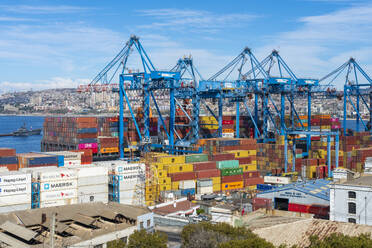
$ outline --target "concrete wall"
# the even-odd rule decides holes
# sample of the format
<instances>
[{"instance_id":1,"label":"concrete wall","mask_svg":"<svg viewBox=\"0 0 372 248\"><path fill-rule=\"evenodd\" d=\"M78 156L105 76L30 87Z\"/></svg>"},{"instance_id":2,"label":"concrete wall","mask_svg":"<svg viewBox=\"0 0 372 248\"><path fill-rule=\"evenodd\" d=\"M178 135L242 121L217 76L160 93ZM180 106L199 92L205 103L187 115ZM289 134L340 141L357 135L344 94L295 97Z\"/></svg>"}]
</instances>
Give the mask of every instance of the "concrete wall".
<instances>
[{"instance_id":1,"label":"concrete wall","mask_svg":"<svg viewBox=\"0 0 372 248\"><path fill-rule=\"evenodd\" d=\"M115 240L130 236L137 228L138 227L132 226L134 227L129 227L123 230L118 231L109 233L107 234L96 237L90 240L84 241L68 247L73 248L80 248L82 247L91 248L97 245L103 244L103 248L107 248L106 243Z\"/></svg>"},{"instance_id":2,"label":"concrete wall","mask_svg":"<svg viewBox=\"0 0 372 248\"><path fill-rule=\"evenodd\" d=\"M154 216L152 212L150 212L150 213L142 215L137 217L137 229L140 230L140 222L143 222L143 228L146 229L153 229L154 227ZM147 224L148 220L150 220L150 225Z\"/></svg>"},{"instance_id":3,"label":"concrete wall","mask_svg":"<svg viewBox=\"0 0 372 248\"><path fill-rule=\"evenodd\" d=\"M372 187L358 186L341 185L335 184L337 185L332 185L330 193L330 220L344 222L348 222L348 218L354 218L358 224L363 224L372 225ZM356 214L348 214L348 203L353 201L356 205ZM356 199L348 199L348 191L352 191L356 192Z\"/></svg>"}]
</instances>

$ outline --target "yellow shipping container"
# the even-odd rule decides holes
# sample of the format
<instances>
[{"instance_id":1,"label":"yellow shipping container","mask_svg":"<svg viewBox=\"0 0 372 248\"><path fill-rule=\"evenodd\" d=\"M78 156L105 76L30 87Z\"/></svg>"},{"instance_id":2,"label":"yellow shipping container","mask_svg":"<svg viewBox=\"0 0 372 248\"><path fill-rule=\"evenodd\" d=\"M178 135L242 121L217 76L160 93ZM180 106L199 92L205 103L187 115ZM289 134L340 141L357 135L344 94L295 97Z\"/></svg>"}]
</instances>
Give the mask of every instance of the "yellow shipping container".
<instances>
[{"instance_id":1,"label":"yellow shipping container","mask_svg":"<svg viewBox=\"0 0 372 248\"><path fill-rule=\"evenodd\" d=\"M184 164L185 162L185 156L160 156L162 157L157 157L157 161L160 163L167 164Z\"/></svg>"},{"instance_id":2,"label":"yellow shipping container","mask_svg":"<svg viewBox=\"0 0 372 248\"><path fill-rule=\"evenodd\" d=\"M168 173L172 173L187 172L192 172L193 170L193 164L178 164L174 165L168 165Z\"/></svg>"},{"instance_id":3,"label":"yellow shipping container","mask_svg":"<svg viewBox=\"0 0 372 248\"><path fill-rule=\"evenodd\" d=\"M250 171L257 171L257 165L253 164L245 164L238 166L243 169L243 172Z\"/></svg>"},{"instance_id":4,"label":"yellow shipping container","mask_svg":"<svg viewBox=\"0 0 372 248\"><path fill-rule=\"evenodd\" d=\"M159 179L167 177L167 171L165 170L160 170L156 171L156 177L160 178Z\"/></svg>"},{"instance_id":5,"label":"yellow shipping container","mask_svg":"<svg viewBox=\"0 0 372 248\"><path fill-rule=\"evenodd\" d=\"M249 189L247 190L257 190L257 185L252 185L245 188Z\"/></svg>"},{"instance_id":6,"label":"yellow shipping container","mask_svg":"<svg viewBox=\"0 0 372 248\"><path fill-rule=\"evenodd\" d=\"M161 184L160 186L159 184L160 191L167 191L171 190L172 187L171 184Z\"/></svg>"},{"instance_id":7,"label":"yellow shipping container","mask_svg":"<svg viewBox=\"0 0 372 248\"><path fill-rule=\"evenodd\" d=\"M244 185L243 182L244 181L236 181L238 182L222 183L221 186L221 190L227 190L242 189Z\"/></svg>"},{"instance_id":8,"label":"yellow shipping container","mask_svg":"<svg viewBox=\"0 0 372 248\"><path fill-rule=\"evenodd\" d=\"M145 197L145 201L154 201L156 199L156 195L152 194L146 194Z\"/></svg>"},{"instance_id":9,"label":"yellow shipping container","mask_svg":"<svg viewBox=\"0 0 372 248\"><path fill-rule=\"evenodd\" d=\"M158 163L152 163L151 166L152 167L157 169L158 170L164 170L164 164Z\"/></svg>"},{"instance_id":10,"label":"yellow shipping container","mask_svg":"<svg viewBox=\"0 0 372 248\"><path fill-rule=\"evenodd\" d=\"M146 194L154 194L156 191L156 185L151 185L153 186L146 186L145 189Z\"/></svg>"},{"instance_id":11,"label":"yellow shipping container","mask_svg":"<svg viewBox=\"0 0 372 248\"><path fill-rule=\"evenodd\" d=\"M178 190L179 188L179 181L175 181L177 182L171 182L171 190Z\"/></svg>"},{"instance_id":12,"label":"yellow shipping container","mask_svg":"<svg viewBox=\"0 0 372 248\"><path fill-rule=\"evenodd\" d=\"M221 182L221 177L211 177L213 184L220 184Z\"/></svg>"},{"instance_id":13,"label":"yellow shipping container","mask_svg":"<svg viewBox=\"0 0 372 248\"><path fill-rule=\"evenodd\" d=\"M169 184L170 186L171 182L171 178L169 177L165 177L163 178L159 178L159 184L164 185L165 184Z\"/></svg>"},{"instance_id":14,"label":"yellow shipping container","mask_svg":"<svg viewBox=\"0 0 372 248\"><path fill-rule=\"evenodd\" d=\"M155 205L155 201L149 200L150 201L145 201L146 206L154 206Z\"/></svg>"},{"instance_id":15,"label":"yellow shipping container","mask_svg":"<svg viewBox=\"0 0 372 248\"><path fill-rule=\"evenodd\" d=\"M221 184L213 184L213 192L217 192L221 191Z\"/></svg>"},{"instance_id":16,"label":"yellow shipping container","mask_svg":"<svg viewBox=\"0 0 372 248\"><path fill-rule=\"evenodd\" d=\"M316 170L317 166L307 166L306 169L307 177L311 179L314 178L316 178Z\"/></svg>"}]
</instances>

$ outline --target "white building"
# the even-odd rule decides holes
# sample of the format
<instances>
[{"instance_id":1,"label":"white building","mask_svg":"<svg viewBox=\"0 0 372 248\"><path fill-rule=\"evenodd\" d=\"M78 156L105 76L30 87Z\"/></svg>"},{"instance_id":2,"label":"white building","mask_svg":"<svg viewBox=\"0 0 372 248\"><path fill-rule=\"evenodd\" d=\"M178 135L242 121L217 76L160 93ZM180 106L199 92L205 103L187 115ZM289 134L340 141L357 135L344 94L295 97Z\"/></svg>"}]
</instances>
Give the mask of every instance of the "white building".
<instances>
[{"instance_id":1,"label":"white building","mask_svg":"<svg viewBox=\"0 0 372 248\"><path fill-rule=\"evenodd\" d=\"M366 175L361 177L345 181L341 181L331 185L330 194L330 220L335 221L355 223L362 224L372 225L372 175Z\"/></svg>"}]
</instances>

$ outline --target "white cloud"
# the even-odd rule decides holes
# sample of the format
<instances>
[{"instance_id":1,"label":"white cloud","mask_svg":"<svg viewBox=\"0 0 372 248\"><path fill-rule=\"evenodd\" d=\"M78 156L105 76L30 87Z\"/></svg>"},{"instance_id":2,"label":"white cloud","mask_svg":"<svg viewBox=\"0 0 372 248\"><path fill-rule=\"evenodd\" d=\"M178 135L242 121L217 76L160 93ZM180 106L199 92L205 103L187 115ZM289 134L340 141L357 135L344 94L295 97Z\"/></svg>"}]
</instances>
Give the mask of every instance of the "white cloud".
<instances>
[{"instance_id":1,"label":"white cloud","mask_svg":"<svg viewBox=\"0 0 372 248\"><path fill-rule=\"evenodd\" d=\"M267 39L266 45L258 49L261 54L269 54L272 48L277 49L297 75L301 77L321 77L335 69L351 57L355 57L360 64L371 64L371 60L369 55L372 52L370 44L372 37L372 8L372 4L365 4L342 9L323 15L303 17L298 20L301 25L298 29L289 32L285 32L274 35ZM366 70L372 73L372 68L367 66ZM337 87L342 85L341 79Z\"/></svg>"},{"instance_id":2,"label":"white cloud","mask_svg":"<svg viewBox=\"0 0 372 248\"><path fill-rule=\"evenodd\" d=\"M92 8L81 7L79 6L60 5L52 6L53 5L47 6L42 6L20 5L1 5L0 8L1 9L5 11L17 13L28 14L60 14L73 13L91 10Z\"/></svg>"},{"instance_id":3,"label":"white cloud","mask_svg":"<svg viewBox=\"0 0 372 248\"><path fill-rule=\"evenodd\" d=\"M0 22L18 22L33 21L37 21L34 19L28 18L12 17L4 16L0 16Z\"/></svg>"},{"instance_id":4,"label":"white cloud","mask_svg":"<svg viewBox=\"0 0 372 248\"><path fill-rule=\"evenodd\" d=\"M208 32L213 33L226 27L236 27L245 25L258 17L257 15L243 13L223 14L218 14L207 11L172 9L150 9L138 11L141 16L150 17L157 20L149 24L139 25L138 28L149 29L165 29L175 31L182 31L186 29L189 32Z\"/></svg>"}]
</instances>

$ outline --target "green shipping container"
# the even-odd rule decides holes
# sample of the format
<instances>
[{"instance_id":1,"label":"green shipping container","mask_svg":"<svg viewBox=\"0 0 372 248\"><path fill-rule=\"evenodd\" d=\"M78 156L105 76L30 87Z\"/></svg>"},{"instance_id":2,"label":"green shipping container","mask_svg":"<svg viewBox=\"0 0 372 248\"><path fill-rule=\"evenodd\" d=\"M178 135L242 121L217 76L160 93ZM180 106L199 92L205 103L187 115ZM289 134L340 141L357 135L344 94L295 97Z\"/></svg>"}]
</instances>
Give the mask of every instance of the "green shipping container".
<instances>
[{"instance_id":1,"label":"green shipping container","mask_svg":"<svg viewBox=\"0 0 372 248\"><path fill-rule=\"evenodd\" d=\"M221 170L222 169L235 168L239 168L239 161L237 160L226 160L224 161L217 161L217 168Z\"/></svg>"},{"instance_id":2,"label":"green shipping container","mask_svg":"<svg viewBox=\"0 0 372 248\"><path fill-rule=\"evenodd\" d=\"M206 154L196 154L192 155L187 155L185 156L186 160L186 163L190 163L203 162L208 161L208 155Z\"/></svg>"},{"instance_id":3,"label":"green shipping container","mask_svg":"<svg viewBox=\"0 0 372 248\"><path fill-rule=\"evenodd\" d=\"M239 175L243 174L243 169L241 168L231 168L227 169L221 169L221 176L226 176Z\"/></svg>"}]
</instances>

